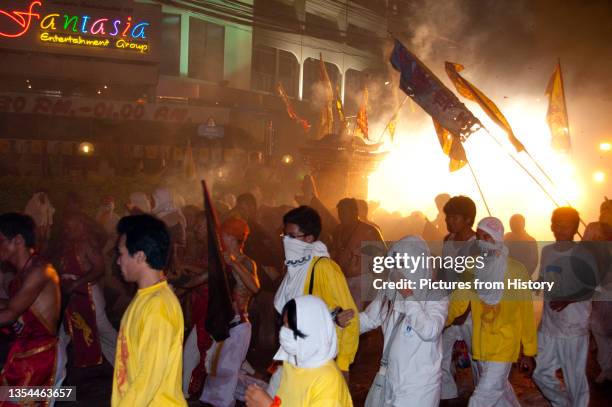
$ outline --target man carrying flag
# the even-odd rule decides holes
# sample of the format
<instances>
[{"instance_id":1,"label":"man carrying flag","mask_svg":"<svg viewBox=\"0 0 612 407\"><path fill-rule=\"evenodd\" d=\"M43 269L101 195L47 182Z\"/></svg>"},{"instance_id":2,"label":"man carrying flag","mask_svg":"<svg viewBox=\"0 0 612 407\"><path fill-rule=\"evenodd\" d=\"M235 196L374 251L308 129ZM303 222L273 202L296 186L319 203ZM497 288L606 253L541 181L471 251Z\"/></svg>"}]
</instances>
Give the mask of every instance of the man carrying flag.
<instances>
[{"instance_id":1,"label":"man carrying flag","mask_svg":"<svg viewBox=\"0 0 612 407\"><path fill-rule=\"evenodd\" d=\"M229 218L218 228L216 215L212 206L206 185L204 183L205 199L205 208L207 221L209 258L209 301L206 328L214 340L206 355L206 365L208 374L200 400L203 403L208 403L217 407L229 407L235 404L235 393L238 382L239 370L245 359L251 337L251 325L248 319L248 306L253 295L257 293L260 288L255 262L244 254L243 249L249 230L247 223L241 219ZM221 234L216 233L220 229Z\"/></svg>"},{"instance_id":2,"label":"man carrying flag","mask_svg":"<svg viewBox=\"0 0 612 407\"><path fill-rule=\"evenodd\" d=\"M552 142L553 149L564 152L569 152L571 148L571 141L569 131L569 123L562 75L559 61L554 72L549 81L546 92L549 98L549 104L546 119L550 129L552 137Z\"/></svg>"}]
</instances>

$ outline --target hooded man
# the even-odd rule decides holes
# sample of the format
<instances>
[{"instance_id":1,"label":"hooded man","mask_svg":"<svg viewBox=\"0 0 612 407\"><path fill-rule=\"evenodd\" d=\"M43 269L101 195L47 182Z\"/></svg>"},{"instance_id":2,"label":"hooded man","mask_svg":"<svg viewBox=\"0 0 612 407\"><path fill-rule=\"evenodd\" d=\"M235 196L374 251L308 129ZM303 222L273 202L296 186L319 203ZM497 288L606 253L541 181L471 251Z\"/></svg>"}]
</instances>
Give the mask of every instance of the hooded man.
<instances>
[{"instance_id":1,"label":"hooded man","mask_svg":"<svg viewBox=\"0 0 612 407\"><path fill-rule=\"evenodd\" d=\"M287 271L275 295L274 305L277 312L281 313L286 303L290 300L302 295L314 295L320 297L326 304L331 311L339 307L345 310L351 309L356 312L356 307L341 269L330 257L326 247L321 241L317 240L321 231L321 219L318 213L313 208L306 206L301 206L286 213L283 218L284 227L283 242ZM354 318L345 329L337 329L338 343L338 354L336 361L338 366L348 380L348 371L358 347L359 335L359 323L358 318ZM272 378L267 392L271 395L275 394L280 376L279 368Z\"/></svg>"},{"instance_id":2,"label":"hooded man","mask_svg":"<svg viewBox=\"0 0 612 407\"><path fill-rule=\"evenodd\" d=\"M465 308L470 308L472 316L472 356L475 361L478 372L477 385L469 401L469 407L513 406L521 407L508 379L512 363L517 362L522 349L522 355L519 362L522 369L530 373L534 365L534 357L537 350L536 327L532 300L530 291L526 289L514 289L507 286L508 281L520 280L529 281L524 265L508 257L508 251L503 244L503 226L499 218L487 217L480 221L477 227L477 245L479 254L484 260L480 266L477 261L474 272L474 284L477 288L469 294L463 305L460 301L455 301L449 309L448 322L465 313ZM485 284L501 283L503 288L490 289L478 288L477 281Z\"/></svg>"},{"instance_id":3,"label":"hooded man","mask_svg":"<svg viewBox=\"0 0 612 407\"><path fill-rule=\"evenodd\" d=\"M129 200L126 206L128 210L131 215L143 214L147 214L151 212L151 203L146 193L140 192L134 192L129 196Z\"/></svg>"},{"instance_id":4,"label":"hooded man","mask_svg":"<svg viewBox=\"0 0 612 407\"><path fill-rule=\"evenodd\" d=\"M430 292L426 289L378 290L377 296L359 316L360 332L364 333L382 326L385 351L389 346L386 370L385 402L380 407L405 406L426 407L439 405L441 384L442 340L441 336L448 310L448 300L443 292ZM407 236L394 244L388 253L388 257L403 256L407 254L410 258L429 257L430 253L426 243L421 238L414 236ZM432 279L432 270L422 261L416 269L397 268L390 270L389 277L390 281L411 280L418 284L419 279ZM396 324L398 329L393 340L390 339ZM406 374L406 372L417 372L417 374Z\"/></svg>"}]
</instances>

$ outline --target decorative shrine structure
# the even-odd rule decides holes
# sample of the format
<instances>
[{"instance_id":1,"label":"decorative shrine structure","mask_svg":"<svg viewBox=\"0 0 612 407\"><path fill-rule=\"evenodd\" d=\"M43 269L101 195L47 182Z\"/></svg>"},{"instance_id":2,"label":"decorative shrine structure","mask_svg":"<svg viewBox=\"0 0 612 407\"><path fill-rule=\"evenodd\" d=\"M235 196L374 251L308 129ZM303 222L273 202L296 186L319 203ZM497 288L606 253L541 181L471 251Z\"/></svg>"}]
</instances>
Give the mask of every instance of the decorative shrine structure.
<instances>
[{"instance_id":1,"label":"decorative shrine structure","mask_svg":"<svg viewBox=\"0 0 612 407\"><path fill-rule=\"evenodd\" d=\"M321 139L308 141L305 146L300 149L306 166L309 168L316 181L319 197L326 206L334 208L339 200L345 197L351 197L361 199L367 199L368 191L368 177L385 157L388 152L377 152L381 145L377 144L368 145L360 137L342 137L337 134L328 134Z\"/></svg>"}]
</instances>

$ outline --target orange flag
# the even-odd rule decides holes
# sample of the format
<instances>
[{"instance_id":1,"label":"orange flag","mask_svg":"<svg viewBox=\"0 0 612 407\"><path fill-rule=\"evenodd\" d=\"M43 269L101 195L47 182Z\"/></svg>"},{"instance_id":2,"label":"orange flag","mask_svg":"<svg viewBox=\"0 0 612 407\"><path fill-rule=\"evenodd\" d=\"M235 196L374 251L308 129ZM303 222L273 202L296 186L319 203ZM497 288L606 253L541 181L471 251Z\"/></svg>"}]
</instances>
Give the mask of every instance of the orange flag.
<instances>
[{"instance_id":1,"label":"orange flag","mask_svg":"<svg viewBox=\"0 0 612 407\"><path fill-rule=\"evenodd\" d=\"M549 104L546 119L550 129L552 137L552 144L553 148L559 151L569 152L571 148L571 141L569 131L569 123L562 75L559 61L549 81L546 92L549 98Z\"/></svg>"},{"instance_id":2,"label":"orange flag","mask_svg":"<svg viewBox=\"0 0 612 407\"><path fill-rule=\"evenodd\" d=\"M467 157L462 144L458 137L455 137L439 123L433 118L433 122L443 153L450 157L449 170L451 172L457 171L467 164Z\"/></svg>"},{"instance_id":3,"label":"orange flag","mask_svg":"<svg viewBox=\"0 0 612 407\"><path fill-rule=\"evenodd\" d=\"M283 101L284 103L289 117L297 123L303 127L304 132L308 132L311 127L310 123L305 119L298 116L293 107L280 81L277 85L277 92Z\"/></svg>"},{"instance_id":4,"label":"orange flag","mask_svg":"<svg viewBox=\"0 0 612 407\"><path fill-rule=\"evenodd\" d=\"M367 113L368 95L368 91L367 87L364 87L362 103L358 112L356 120L357 125L359 129L363 135L364 139L369 140L368 133L368 120Z\"/></svg>"},{"instance_id":5,"label":"orange flag","mask_svg":"<svg viewBox=\"0 0 612 407\"><path fill-rule=\"evenodd\" d=\"M496 105L483 93L471 83L459 74L464 68L461 64L446 62L445 66L447 74L457 90L461 95L470 100L477 102L489 117L507 133L509 140L518 152L524 151L526 147L516 138L510 125L505 117Z\"/></svg>"}]
</instances>

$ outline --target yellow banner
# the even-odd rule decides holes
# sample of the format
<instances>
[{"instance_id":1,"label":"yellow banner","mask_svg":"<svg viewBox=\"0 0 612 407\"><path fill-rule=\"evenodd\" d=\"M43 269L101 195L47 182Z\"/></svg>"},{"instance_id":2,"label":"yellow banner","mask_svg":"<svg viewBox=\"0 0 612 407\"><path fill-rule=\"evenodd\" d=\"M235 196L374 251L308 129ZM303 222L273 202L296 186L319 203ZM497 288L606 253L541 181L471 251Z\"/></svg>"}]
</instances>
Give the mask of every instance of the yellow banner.
<instances>
[{"instance_id":1,"label":"yellow banner","mask_svg":"<svg viewBox=\"0 0 612 407\"><path fill-rule=\"evenodd\" d=\"M515 136L509 123L497 106L483 93L471 83L459 74L464 68L461 64L446 62L445 66L447 74L457 90L461 95L470 100L477 102L486 114L507 133L509 140L518 152L524 151L525 147Z\"/></svg>"}]
</instances>

